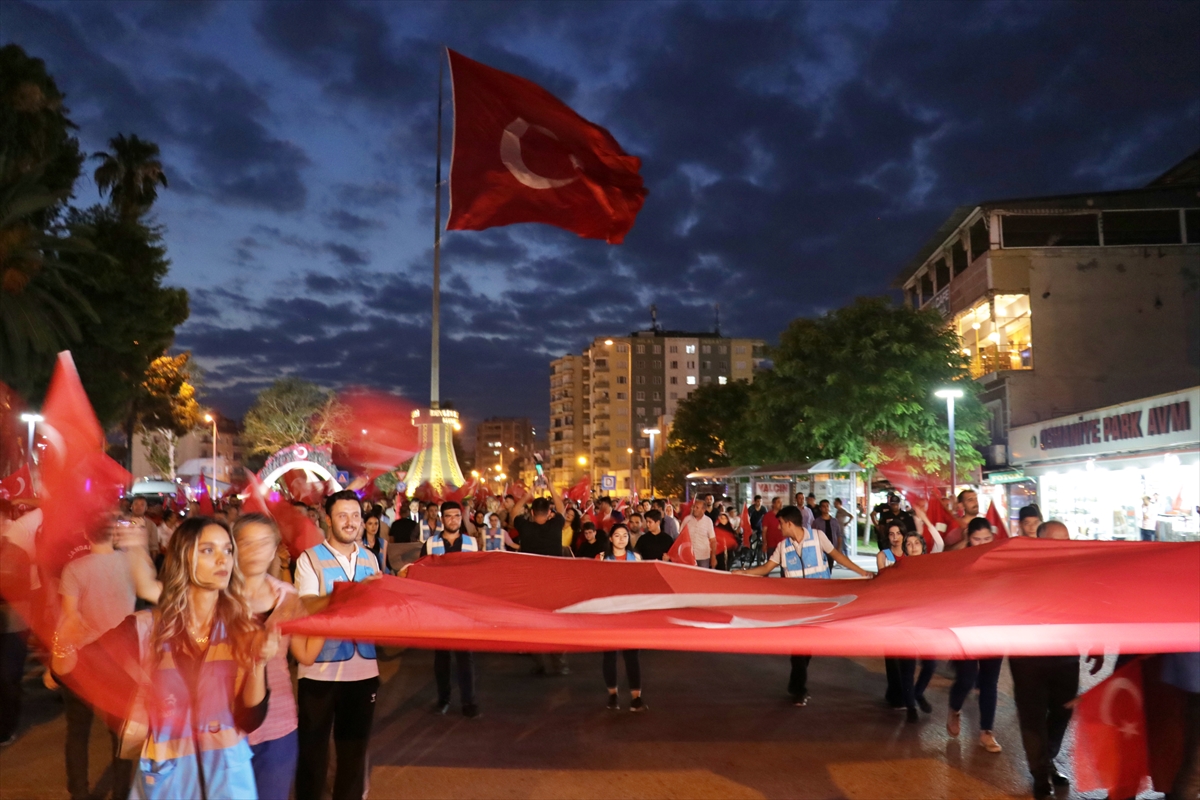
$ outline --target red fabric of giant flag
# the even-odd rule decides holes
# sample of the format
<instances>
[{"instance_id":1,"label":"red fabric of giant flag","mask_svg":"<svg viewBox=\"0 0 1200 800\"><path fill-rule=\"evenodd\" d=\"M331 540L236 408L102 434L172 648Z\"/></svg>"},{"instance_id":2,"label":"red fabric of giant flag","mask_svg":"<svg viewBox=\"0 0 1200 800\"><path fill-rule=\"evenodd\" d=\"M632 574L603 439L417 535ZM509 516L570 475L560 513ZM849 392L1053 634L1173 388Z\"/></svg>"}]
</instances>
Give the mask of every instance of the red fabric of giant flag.
<instances>
[{"instance_id":1,"label":"red fabric of giant flag","mask_svg":"<svg viewBox=\"0 0 1200 800\"><path fill-rule=\"evenodd\" d=\"M512 553L460 553L424 558L410 568L407 579L386 577L367 584L339 583L325 612L284 625L285 632L342 639L372 640L422 648L522 652L578 650L649 649L944 658L1120 652L1176 652L1200 650L1200 543L1162 543L1035 540L1017 537L978 547L902 560L873 580L757 579L655 561L629 563L555 558ZM1154 575L1155 593L1129 579L1129 575Z\"/></svg>"},{"instance_id":2,"label":"red fabric of giant flag","mask_svg":"<svg viewBox=\"0 0 1200 800\"><path fill-rule=\"evenodd\" d=\"M570 230L585 238L603 239L618 245L631 228L647 194L640 175L640 159L626 154L608 131L582 117L543 88L526 79L492 68L448 49L454 98L454 140L450 179L450 212L446 228L453 230L479 230L516 223L541 222Z\"/></svg>"},{"instance_id":3,"label":"red fabric of giant flag","mask_svg":"<svg viewBox=\"0 0 1200 800\"><path fill-rule=\"evenodd\" d=\"M1076 788L1081 791L1107 789L1109 797L1122 798L1137 796L1140 783L1149 770L1147 735L1142 663L1133 660L1082 696L1075 707L1076 739L1074 750Z\"/></svg>"},{"instance_id":4,"label":"red fabric of giant flag","mask_svg":"<svg viewBox=\"0 0 1200 800\"><path fill-rule=\"evenodd\" d=\"M354 389L339 394L338 399L346 412L337 416L332 425L338 444L335 448L335 461L366 472L372 479L399 466L410 459L420 451L418 428L412 424L412 412L417 408L414 403L390 394L362 389Z\"/></svg>"}]
</instances>

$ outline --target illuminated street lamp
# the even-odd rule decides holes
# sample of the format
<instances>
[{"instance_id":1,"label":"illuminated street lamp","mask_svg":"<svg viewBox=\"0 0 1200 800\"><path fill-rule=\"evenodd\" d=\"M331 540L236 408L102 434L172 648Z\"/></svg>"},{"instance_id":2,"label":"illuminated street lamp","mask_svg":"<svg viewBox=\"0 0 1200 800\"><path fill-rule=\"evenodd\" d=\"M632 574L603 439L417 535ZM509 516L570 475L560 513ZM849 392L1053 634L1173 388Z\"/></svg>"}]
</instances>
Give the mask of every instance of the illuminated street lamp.
<instances>
[{"instance_id":1,"label":"illuminated street lamp","mask_svg":"<svg viewBox=\"0 0 1200 800\"><path fill-rule=\"evenodd\" d=\"M32 413L22 413L20 416L21 421L26 422L28 427L28 457L31 463L34 461L34 445L35 427L37 423L44 421L43 415Z\"/></svg>"},{"instance_id":2,"label":"illuminated street lamp","mask_svg":"<svg viewBox=\"0 0 1200 800\"><path fill-rule=\"evenodd\" d=\"M955 400L963 396L962 389L947 388L935 391L935 396L946 400L948 417L949 447L950 485L952 496L955 492L956 480L955 419Z\"/></svg>"},{"instance_id":3,"label":"illuminated street lamp","mask_svg":"<svg viewBox=\"0 0 1200 800\"><path fill-rule=\"evenodd\" d=\"M587 456L581 455L577 459L579 466L586 466L588 462Z\"/></svg>"},{"instance_id":4,"label":"illuminated street lamp","mask_svg":"<svg viewBox=\"0 0 1200 800\"><path fill-rule=\"evenodd\" d=\"M211 414L206 414L204 418L206 422L212 423L213 432L212 481L212 490L210 497L215 498L217 494L217 422L215 416Z\"/></svg>"},{"instance_id":5,"label":"illuminated street lamp","mask_svg":"<svg viewBox=\"0 0 1200 800\"><path fill-rule=\"evenodd\" d=\"M647 428L642 431L643 435L648 436L650 441L650 458L649 467L650 471L649 486L651 499L654 498L653 472L654 464L655 442L655 436L661 433L660 429L656 428Z\"/></svg>"}]
</instances>

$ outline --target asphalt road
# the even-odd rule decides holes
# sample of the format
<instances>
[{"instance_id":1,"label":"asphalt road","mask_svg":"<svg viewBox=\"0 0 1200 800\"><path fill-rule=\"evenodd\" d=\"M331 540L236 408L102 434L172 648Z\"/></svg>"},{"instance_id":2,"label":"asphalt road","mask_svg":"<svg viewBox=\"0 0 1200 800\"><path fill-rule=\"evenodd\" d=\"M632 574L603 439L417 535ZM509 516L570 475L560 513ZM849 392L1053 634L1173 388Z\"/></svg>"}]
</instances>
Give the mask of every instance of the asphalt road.
<instances>
[{"instance_id":1,"label":"asphalt road","mask_svg":"<svg viewBox=\"0 0 1200 800\"><path fill-rule=\"evenodd\" d=\"M973 697L967 701L960 738L950 738L945 729L948 679L939 673L926 695L935 709L914 725L881 702L885 684L882 659L816 658L810 670L811 703L804 709L786 703L788 658L721 654L642 652L646 714L607 711L599 654L571 654L569 677L532 677L529 656L479 654L477 667L481 717L470 721L461 715L456 695L450 715L433 715L432 653L406 650L383 664L371 756L371 798L718 798L970 799L1028 796L1030 785L1018 736L1007 666L1002 676L996 735L1005 751L992 755L978 747L978 710ZM20 740L0 752L0 798L65 798L62 704L31 675L27 683L27 714ZM93 775L99 780L107 757L107 738L98 723L92 733ZM622 705L628 706L622 667Z\"/></svg>"}]
</instances>

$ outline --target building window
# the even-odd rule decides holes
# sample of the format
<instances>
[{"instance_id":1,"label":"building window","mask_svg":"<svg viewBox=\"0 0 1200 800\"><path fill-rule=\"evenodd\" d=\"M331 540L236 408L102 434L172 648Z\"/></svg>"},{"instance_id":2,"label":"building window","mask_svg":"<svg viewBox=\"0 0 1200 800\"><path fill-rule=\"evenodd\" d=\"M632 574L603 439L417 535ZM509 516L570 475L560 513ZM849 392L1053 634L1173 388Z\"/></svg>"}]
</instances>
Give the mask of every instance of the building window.
<instances>
[{"instance_id":1,"label":"building window","mask_svg":"<svg viewBox=\"0 0 1200 800\"><path fill-rule=\"evenodd\" d=\"M617 400L625 400L626 398L626 393L624 392L617 392L616 397Z\"/></svg>"},{"instance_id":2,"label":"building window","mask_svg":"<svg viewBox=\"0 0 1200 800\"><path fill-rule=\"evenodd\" d=\"M710 384L712 381L712 377L708 375L706 375L702 377L702 383L705 384Z\"/></svg>"},{"instance_id":3,"label":"building window","mask_svg":"<svg viewBox=\"0 0 1200 800\"><path fill-rule=\"evenodd\" d=\"M1171 244L1182 244L1179 214L1177 210L1150 210L1148 211L1131 211L1103 212L1102 223L1105 246Z\"/></svg>"},{"instance_id":4,"label":"building window","mask_svg":"<svg viewBox=\"0 0 1200 800\"><path fill-rule=\"evenodd\" d=\"M721 385L726 385L727 383L727 377L723 375L722 375L718 377L718 383Z\"/></svg>"},{"instance_id":5,"label":"building window","mask_svg":"<svg viewBox=\"0 0 1200 800\"><path fill-rule=\"evenodd\" d=\"M662 376L656 374L653 378L652 383L656 385L662 385Z\"/></svg>"},{"instance_id":6,"label":"building window","mask_svg":"<svg viewBox=\"0 0 1200 800\"><path fill-rule=\"evenodd\" d=\"M661 400L661 392L657 391L656 391L652 393L652 399L658 401L656 400Z\"/></svg>"},{"instance_id":7,"label":"building window","mask_svg":"<svg viewBox=\"0 0 1200 800\"><path fill-rule=\"evenodd\" d=\"M669 395L669 399L673 401L678 399L678 393L676 392L670 392Z\"/></svg>"},{"instance_id":8,"label":"building window","mask_svg":"<svg viewBox=\"0 0 1200 800\"><path fill-rule=\"evenodd\" d=\"M617 422L616 427L616 431L623 432L627 430L627 423L623 422Z\"/></svg>"},{"instance_id":9,"label":"building window","mask_svg":"<svg viewBox=\"0 0 1200 800\"><path fill-rule=\"evenodd\" d=\"M935 290L940 290L949 284L950 280L950 276L949 267L944 257L935 262Z\"/></svg>"},{"instance_id":10,"label":"building window","mask_svg":"<svg viewBox=\"0 0 1200 800\"><path fill-rule=\"evenodd\" d=\"M669 380L671 385L677 385L678 381L678 380L677 376L671 376Z\"/></svg>"},{"instance_id":11,"label":"building window","mask_svg":"<svg viewBox=\"0 0 1200 800\"><path fill-rule=\"evenodd\" d=\"M657 417L662 415L662 408L660 407L654 407L653 412L653 416Z\"/></svg>"},{"instance_id":12,"label":"building window","mask_svg":"<svg viewBox=\"0 0 1200 800\"><path fill-rule=\"evenodd\" d=\"M685 354L694 354L696 351L696 345L685 345Z\"/></svg>"},{"instance_id":13,"label":"building window","mask_svg":"<svg viewBox=\"0 0 1200 800\"><path fill-rule=\"evenodd\" d=\"M641 401L645 400L645 391L639 391L635 393L635 399Z\"/></svg>"},{"instance_id":14,"label":"building window","mask_svg":"<svg viewBox=\"0 0 1200 800\"><path fill-rule=\"evenodd\" d=\"M636 353L640 355L645 354L645 345L639 343L636 347Z\"/></svg>"},{"instance_id":15,"label":"building window","mask_svg":"<svg viewBox=\"0 0 1200 800\"><path fill-rule=\"evenodd\" d=\"M670 368L673 369L678 369L678 362L677 360L673 360L671 361L670 362Z\"/></svg>"},{"instance_id":16,"label":"building window","mask_svg":"<svg viewBox=\"0 0 1200 800\"><path fill-rule=\"evenodd\" d=\"M663 364L662 360L654 359L652 365L654 369L661 369Z\"/></svg>"},{"instance_id":17,"label":"building window","mask_svg":"<svg viewBox=\"0 0 1200 800\"><path fill-rule=\"evenodd\" d=\"M967 252L962 243L962 239L957 239L953 244L951 248L951 259L953 271L953 276L956 277L966 270L969 264L969 260Z\"/></svg>"},{"instance_id":18,"label":"building window","mask_svg":"<svg viewBox=\"0 0 1200 800\"><path fill-rule=\"evenodd\" d=\"M622 438L618 438L615 443L617 447L622 448L626 447L626 439Z\"/></svg>"},{"instance_id":19,"label":"building window","mask_svg":"<svg viewBox=\"0 0 1200 800\"><path fill-rule=\"evenodd\" d=\"M636 369L645 369L646 365L645 359L638 359L636 363Z\"/></svg>"},{"instance_id":20,"label":"building window","mask_svg":"<svg viewBox=\"0 0 1200 800\"><path fill-rule=\"evenodd\" d=\"M745 346L735 346L735 354L741 355L745 355Z\"/></svg>"},{"instance_id":21,"label":"building window","mask_svg":"<svg viewBox=\"0 0 1200 800\"><path fill-rule=\"evenodd\" d=\"M935 292L931 274L927 271L921 275L920 282L921 297L923 301L927 301L932 298Z\"/></svg>"},{"instance_id":22,"label":"building window","mask_svg":"<svg viewBox=\"0 0 1200 800\"><path fill-rule=\"evenodd\" d=\"M653 346L653 353L657 355L662 353L662 346L657 344Z\"/></svg>"},{"instance_id":23,"label":"building window","mask_svg":"<svg viewBox=\"0 0 1200 800\"><path fill-rule=\"evenodd\" d=\"M626 376L622 375L621 376L617 376L617 380L616 378L618 384L625 384L626 382Z\"/></svg>"},{"instance_id":24,"label":"building window","mask_svg":"<svg viewBox=\"0 0 1200 800\"><path fill-rule=\"evenodd\" d=\"M695 375L689 375L686 379L687 385L696 385L697 381Z\"/></svg>"},{"instance_id":25,"label":"building window","mask_svg":"<svg viewBox=\"0 0 1200 800\"><path fill-rule=\"evenodd\" d=\"M623 344L619 344L616 349L618 353L628 353L628 345Z\"/></svg>"},{"instance_id":26,"label":"building window","mask_svg":"<svg viewBox=\"0 0 1200 800\"><path fill-rule=\"evenodd\" d=\"M712 362L709 360L703 360L702 363L702 369L706 370L711 369Z\"/></svg>"},{"instance_id":27,"label":"building window","mask_svg":"<svg viewBox=\"0 0 1200 800\"><path fill-rule=\"evenodd\" d=\"M674 354L678 353L678 346L676 345L672 345L670 346L669 347L669 352Z\"/></svg>"},{"instance_id":28,"label":"building window","mask_svg":"<svg viewBox=\"0 0 1200 800\"><path fill-rule=\"evenodd\" d=\"M594 363L596 367L607 367L607 360L604 358L595 359Z\"/></svg>"},{"instance_id":29,"label":"building window","mask_svg":"<svg viewBox=\"0 0 1200 800\"><path fill-rule=\"evenodd\" d=\"M640 385L644 385L645 383L645 376L636 376L635 380L636 384Z\"/></svg>"},{"instance_id":30,"label":"building window","mask_svg":"<svg viewBox=\"0 0 1200 800\"><path fill-rule=\"evenodd\" d=\"M744 370L746 367L746 362L741 360L736 362L736 369L740 370Z\"/></svg>"},{"instance_id":31,"label":"building window","mask_svg":"<svg viewBox=\"0 0 1200 800\"><path fill-rule=\"evenodd\" d=\"M706 354L710 354L712 349L710 345L703 345L701 348L702 353Z\"/></svg>"},{"instance_id":32,"label":"building window","mask_svg":"<svg viewBox=\"0 0 1200 800\"><path fill-rule=\"evenodd\" d=\"M617 408L615 413L618 415L624 416L628 414L628 406L621 406Z\"/></svg>"},{"instance_id":33,"label":"building window","mask_svg":"<svg viewBox=\"0 0 1200 800\"><path fill-rule=\"evenodd\" d=\"M962 345L962 354L966 357L971 374L976 378L998 371L1032 369L1031 323L1029 297L1025 295L996 295L991 306L986 300L956 317L953 324Z\"/></svg>"},{"instance_id":34,"label":"building window","mask_svg":"<svg viewBox=\"0 0 1200 800\"><path fill-rule=\"evenodd\" d=\"M1099 246L1099 215L1094 213L1087 214L1029 215L1005 215L1001 217L1003 246L1007 248L1030 247L1068 247Z\"/></svg>"},{"instance_id":35,"label":"building window","mask_svg":"<svg viewBox=\"0 0 1200 800\"><path fill-rule=\"evenodd\" d=\"M561 431L557 431L554 435L554 441L562 441L562 433Z\"/></svg>"},{"instance_id":36,"label":"building window","mask_svg":"<svg viewBox=\"0 0 1200 800\"><path fill-rule=\"evenodd\" d=\"M696 363L694 360L690 360L686 362L686 368L689 369L695 369L696 365Z\"/></svg>"},{"instance_id":37,"label":"building window","mask_svg":"<svg viewBox=\"0 0 1200 800\"><path fill-rule=\"evenodd\" d=\"M636 415L639 417L646 417L646 411L645 407L638 407L636 410Z\"/></svg>"},{"instance_id":38,"label":"building window","mask_svg":"<svg viewBox=\"0 0 1200 800\"><path fill-rule=\"evenodd\" d=\"M725 345L721 345L718 349L718 353L721 354L727 354L729 348Z\"/></svg>"}]
</instances>

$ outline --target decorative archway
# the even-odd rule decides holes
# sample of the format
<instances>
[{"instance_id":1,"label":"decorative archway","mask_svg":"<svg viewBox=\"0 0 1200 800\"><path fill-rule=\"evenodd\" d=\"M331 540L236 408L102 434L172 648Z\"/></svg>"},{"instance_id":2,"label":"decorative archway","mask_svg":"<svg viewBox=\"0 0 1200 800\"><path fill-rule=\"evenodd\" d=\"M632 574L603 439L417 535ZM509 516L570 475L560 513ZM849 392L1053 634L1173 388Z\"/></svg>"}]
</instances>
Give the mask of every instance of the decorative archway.
<instances>
[{"instance_id":1,"label":"decorative archway","mask_svg":"<svg viewBox=\"0 0 1200 800\"><path fill-rule=\"evenodd\" d=\"M326 481L332 481L342 489L336 475L336 469L333 463L331 448L326 445L315 445L300 443L283 448L271 456L257 474L260 483L265 487L270 487L283 475L290 470L303 469Z\"/></svg>"}]
</instances>

